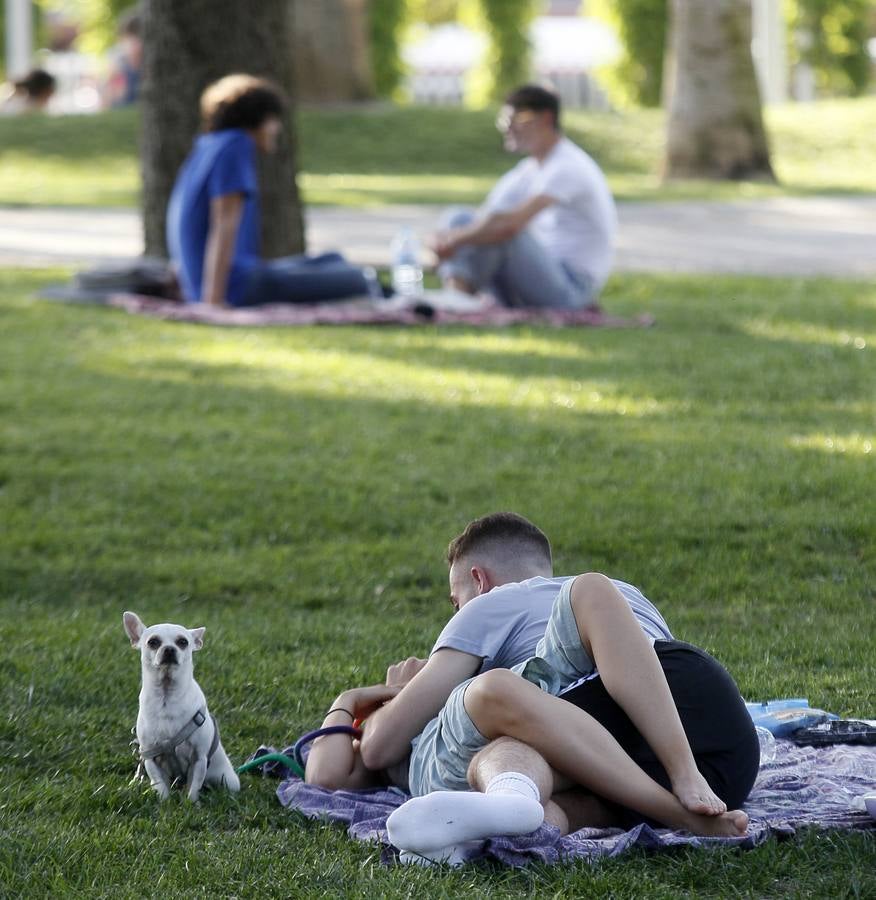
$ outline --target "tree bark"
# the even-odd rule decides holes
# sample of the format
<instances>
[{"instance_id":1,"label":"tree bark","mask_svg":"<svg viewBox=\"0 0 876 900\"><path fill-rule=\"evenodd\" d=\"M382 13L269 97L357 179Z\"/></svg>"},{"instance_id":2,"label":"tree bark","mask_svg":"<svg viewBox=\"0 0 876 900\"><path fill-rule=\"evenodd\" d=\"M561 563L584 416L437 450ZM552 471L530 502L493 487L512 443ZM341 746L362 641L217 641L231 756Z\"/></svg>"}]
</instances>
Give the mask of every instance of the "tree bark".
<instances>
[{"instance_id":1,"label":"tree bark","mask_svg":"<svg viewBox=\"0 0 876 900\"><path fill-rule=\"evenodd\" d=\"M668 124L665 176L669 178L749 179L774 180L751 49L752 29L750 0L672 0L670 10L670 36L665 83Z\"/></svg>"},{"instance_id":2,"label":"tree bark","mask_svg":"<svg viewBox=\"0 0 876 900\"><path fill-rule=\"evenodd\" d=\"M294 70L298 101L308 103L326 103L353 102L373 99L374 85L370 59L368 31L368 0L294 0Z\"/></svg>"},{"instance_id":3,"label":"tree bark","mask_svg":"<svg viewBox=\"0 0 876 900\"><path fill-rule=\"evenodd\" d=\"M294 118L292 114L293 78L291 70L291 5L284 0L143 0L144 53L141 104L141 158L143 189L142 206L146 254L166 257L165 225L166 209L173 183L199 129L199 98L206 85L236 71L273 79L291 100L277 154L260 160L259 172L263 254L268 257L300 252L305 248L302 214L296 181Z\"/></svg>"}]
</instances>

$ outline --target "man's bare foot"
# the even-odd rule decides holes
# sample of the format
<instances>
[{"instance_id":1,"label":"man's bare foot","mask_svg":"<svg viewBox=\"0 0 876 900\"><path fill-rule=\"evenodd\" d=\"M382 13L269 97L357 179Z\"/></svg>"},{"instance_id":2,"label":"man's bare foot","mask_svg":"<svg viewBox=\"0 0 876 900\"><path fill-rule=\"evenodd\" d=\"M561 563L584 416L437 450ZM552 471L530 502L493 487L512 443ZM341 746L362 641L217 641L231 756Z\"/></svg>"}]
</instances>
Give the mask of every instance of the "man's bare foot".
<instances>
[{"instance_id":1,"label":"man's bare foot","mask_svg":"<svg viewBox=\"0 0 876 900\"><path fill-rule=\"evenodd\" d=\"M706 816L698 815L692 816L688 829L696 835L710 837L738 837L743 836L748 832L749 816L742 810L733 810L716 815Z\"/></svg>"},{"instance_id":2,"label":"man's bare foot","mask_svg":"<svg viewBox=\"0 0 876 900\"><path fill-rule=\"evenodd\" d=\"M727 811L726 804L715 794L706 780L697 769L691 774L672 780L672 792L686 810L703 816L717 816Z\"/></svg>"}]
</instances>

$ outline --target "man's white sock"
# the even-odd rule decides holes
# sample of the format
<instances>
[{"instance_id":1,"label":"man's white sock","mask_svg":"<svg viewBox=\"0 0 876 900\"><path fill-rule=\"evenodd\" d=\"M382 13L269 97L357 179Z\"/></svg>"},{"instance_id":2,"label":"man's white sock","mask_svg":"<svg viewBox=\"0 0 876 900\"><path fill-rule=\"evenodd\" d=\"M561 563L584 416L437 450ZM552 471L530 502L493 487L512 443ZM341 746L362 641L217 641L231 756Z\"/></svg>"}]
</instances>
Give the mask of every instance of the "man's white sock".
<instances>
[{"instance_id":1,"label":"man's white sock","mask_svg":"<svg viewBox=\"0 0 876 900\"><path fill-rule=\"evenodd\" d=\"M494 776L486 786L484 794L499 793L516 793L539 802L541 798L538 788L534 781L523 773L513 772L505 772Z\"/></svg>"},{"instance_id":2,"label":"man's white sock","mask_svg":"<svg viewBox=\"0 0 876 900\"><path fill-rule=\"evenodd\" d=\"M539 792L533 781L521 773L504 773L491 780L486 793L468 792L440 791L410 800L393 812L387 820L387 829L391 842L400 849L429 853L467 841L484 839L496 835L518 835L531 833L539 828L544 818L544 810L539 801Z\"/></svg>"}]
</instances>

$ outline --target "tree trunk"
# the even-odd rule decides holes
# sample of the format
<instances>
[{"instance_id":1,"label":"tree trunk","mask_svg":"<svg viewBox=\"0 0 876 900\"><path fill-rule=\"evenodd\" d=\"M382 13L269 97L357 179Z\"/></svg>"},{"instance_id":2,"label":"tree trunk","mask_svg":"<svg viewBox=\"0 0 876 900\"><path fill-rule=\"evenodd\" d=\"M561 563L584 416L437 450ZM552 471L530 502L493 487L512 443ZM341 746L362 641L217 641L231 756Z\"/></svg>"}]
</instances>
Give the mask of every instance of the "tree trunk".
<instances>
[{"instance_id":1,"label":"tree trunk","mask_svg":"<svg viewBox=\"0 0 876 900\"><path fill-rule=\"evenodd\" d=\"M298 101L310 103L354 102L374 98L374 88L368 34L368 0L294 0L294 71Z\"/></svg>"},{"instance_id":2,"label":"tree trunk","mask_svg":"<svg viewBox=\"0 0 876 900\"><path fill-rule=\"evenodd\" d=\"M292 97L290 4L283 0L143 0L144 52L141 104L141 159L143 183L142 206L146 254L166 257L165 224L166 209L173 183L199 129L199 98L206 85L228 74L239 72L270 78ZM276 155L260 160L259 176L262 225L262 252L268 257L300 252L304 246L303 220L296 182L294 117L290 106Z\"/></svg>"},{"instance_id":3,"label":"tree trunk","mask_svg":"<svg viewBox=\"0 0 876 900\"><path fill-rule=\"evenodd\" d=\"M668 126L665 172L667 178L753 179L774 180L751 50L752 29L750 0L671 0L670 37L665 86L667 94Z\"/></svg>"}]
</instances>

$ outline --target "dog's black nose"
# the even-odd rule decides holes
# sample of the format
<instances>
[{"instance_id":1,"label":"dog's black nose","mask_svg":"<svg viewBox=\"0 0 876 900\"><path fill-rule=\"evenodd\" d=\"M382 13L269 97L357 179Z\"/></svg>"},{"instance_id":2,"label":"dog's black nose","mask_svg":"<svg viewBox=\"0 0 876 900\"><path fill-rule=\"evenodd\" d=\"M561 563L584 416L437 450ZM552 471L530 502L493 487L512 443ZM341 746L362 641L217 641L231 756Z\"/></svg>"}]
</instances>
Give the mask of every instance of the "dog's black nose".
<instances>
[{"instance_id":1,"label":"dog's black nose","mask_svg":"<svg viewBox=\"0 0 876 900\"><path fill-rule=\"evenodd\" d=\"M163 665L177 664L177 657L175 647L169 646L162 649L159 659L159 663Z\"/></svg>"}]
</instances>

